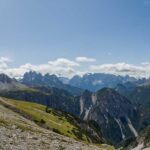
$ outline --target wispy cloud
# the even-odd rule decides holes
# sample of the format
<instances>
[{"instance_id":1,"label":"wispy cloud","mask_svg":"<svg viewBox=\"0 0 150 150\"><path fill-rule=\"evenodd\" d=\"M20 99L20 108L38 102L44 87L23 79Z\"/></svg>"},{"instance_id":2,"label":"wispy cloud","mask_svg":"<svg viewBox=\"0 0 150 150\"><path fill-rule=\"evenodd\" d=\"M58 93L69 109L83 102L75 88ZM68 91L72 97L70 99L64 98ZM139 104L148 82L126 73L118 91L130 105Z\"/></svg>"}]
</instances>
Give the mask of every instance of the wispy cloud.
<instances>
[{"instance_id":1,"label":"wispy cloud","mask_svg":"<svg viewBox=\"0 0 150 150\"><path fill-rule=\"evenodd\" d=\"M4 69L8 67L8 64L12 61L8 58L4 57L0 57L0 69Z\"/></svg>"},{"instance_id":2,"label":"wispy cloud","mask_svg":"<svg viewBox=\"0 0 150 150\"><path fill-rule=\"evenodd\" d=\"M94 58L82 57L77 57L75 60L78 62L95 62L97 60Z\"/></svg>"},{"instance_id":3,"label":"wispy cloud","mask_svg":"<svg viewBox=\"0 0 150 150\"><path fill-rule=\"evenodd\" d=\"M56 60L47 62L51 65L56 66L72 67L76 66L80 66L80 64L74 61L69 60L65 58L59 58Z\"/></svg>"}]
</instances>

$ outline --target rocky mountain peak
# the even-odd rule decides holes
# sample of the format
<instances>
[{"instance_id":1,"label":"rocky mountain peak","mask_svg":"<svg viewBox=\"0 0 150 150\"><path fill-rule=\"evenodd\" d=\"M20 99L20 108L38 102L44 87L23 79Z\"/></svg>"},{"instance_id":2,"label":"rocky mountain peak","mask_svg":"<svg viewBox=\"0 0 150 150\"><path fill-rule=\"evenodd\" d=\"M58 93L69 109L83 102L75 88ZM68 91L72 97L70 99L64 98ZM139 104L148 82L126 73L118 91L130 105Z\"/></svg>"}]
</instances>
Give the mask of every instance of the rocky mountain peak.
<instances>
[{"instance_id":1,"label":"rocky mountain peak","mask_svg":"<svg viewBox=\"0 0 150 150\"><path fill-rule=\"evenodd\" d=\"M52 74L47 74L43 75L39 73L35 72L27 72L29 73L25 73L23 79L22 78L22 83L28 86L33 87L47 87L51 88L54 87L56 88L65 90L69 92L74 95L78 95L83 91L80 89L67 84L64 84L57 76L53 74L51 75Z\"/></svg>"},{"instance_id":2,"label":"rocky mountain peak","mask_svg":"<svg viewBox=\"0 0 150 150\"><path fill-rule=\"evenodd\" d=\"M58 79L56 75L52 75L48 74L43 75L40 73L34 72L33 71L25 73L23 78L22 81L23 83L28 85L35 86L39 85L42 86L47 86L54 87L59 85L60 87L62 84L62 82Z\"/></svg>"},{"instance_id":3,"label":"rocky mountain peak","mask_svg":"<svg viewBox=\"0 0 150 150\"><path fill-rule=\"evenodd\" d=\"M12 79L6 75L4 74L0 74L0 82L5 83L11 83L12 81Z\"/></svg>"}]
</instances>

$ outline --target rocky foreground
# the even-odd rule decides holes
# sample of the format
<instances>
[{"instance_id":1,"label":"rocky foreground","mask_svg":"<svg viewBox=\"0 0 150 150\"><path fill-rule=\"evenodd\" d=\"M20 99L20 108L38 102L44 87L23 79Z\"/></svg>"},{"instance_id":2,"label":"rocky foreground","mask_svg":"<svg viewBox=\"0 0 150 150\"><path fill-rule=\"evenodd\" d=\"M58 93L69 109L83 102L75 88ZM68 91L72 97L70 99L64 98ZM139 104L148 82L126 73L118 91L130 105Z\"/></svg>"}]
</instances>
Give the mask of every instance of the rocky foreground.
<instances>
[{"instance_id":1,"label":"rocky foreground","mask_svg":"<svg viewBox=\"0 0 150 150\"><path fill-rule=\"evenodd\" d=\"M33 122L12 111L0 104L0 150L99 150L114 149L105 145L101 145L99 146L87 144L82 142L76 141L75 140L55 133L49 130L44 129L40 127Z\"/></svg>"},{"instance_id":2,"label":"rocky foreground","mask_svg":"<svg viewBox=\"0 0 150 150\"><path fill-rule=\"evenodd\" d=\"M80 142L75 141L71 139L61 136L51 133L37 133L29 131L23 131L20 129L18 129L14 126L10 127L12 128L7 128L3 126L1 126L0 129L0 149L3 150L99 150L101 149L97 147L92 145L87 145Z\"/></svg>"}]
</instances>

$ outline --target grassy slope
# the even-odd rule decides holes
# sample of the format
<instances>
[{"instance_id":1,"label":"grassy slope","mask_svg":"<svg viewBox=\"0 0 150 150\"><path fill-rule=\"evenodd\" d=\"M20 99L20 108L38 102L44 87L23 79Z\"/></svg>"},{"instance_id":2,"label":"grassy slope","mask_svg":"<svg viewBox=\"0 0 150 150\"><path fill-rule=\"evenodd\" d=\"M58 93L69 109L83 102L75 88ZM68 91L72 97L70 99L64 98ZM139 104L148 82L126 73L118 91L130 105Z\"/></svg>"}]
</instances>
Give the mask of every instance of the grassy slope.
<instances>
[{"instance_id":1,"label":"grassy slope","mask_svg":"<svg viewBox=\"0 0 150 150\"><path fill-rule=\"evenodd\" d=\"M61 136L59 138L59 135L56 136L51 132L40 127L32 121L29 120L23 117L18 113L15 112L10 109L5 107L0 103L0 129L3 125L5 128L12 129L21 129L21 133L23 137L24 133L24 131L28 133L28 131L31 131L31 133L40 134L47 136L45 137L49 136L50 140L52 140L51 136L59 140L60 139L62 141L66 141L66 139L63 140ZM6 101L6 103L11 105L12 103L12 106L18 105L18 108L21 107L20 104L22 105L25 102L21 103L18 104L16 103L20 101L14 101L2 98L2 100ZM97 146L107 150L114 150L114 148L108 145L99 145ZM37 105L36 109L41 109L42 106L39 106ZM37 104L30 104L34 107ZM68 144L71 144L70 141L68 140ZM1 103L1 99L0 97L0 101ZM24 105L26 105L26 106L30 103ZM87 147L89 145L88 143ZM39 138L38 136L37 138ZM34 112L34 109L33 110ZM16 132L15 133L16 135ZM20 135L19 136L20 138Z\"/></svg>"},{"instance_id":2,"label":"grassy slope","mask_svg":"<svg viewBox=\"0 0 150 150\"><path fill-rule=\"evenodd\" d=\"M50 113L46 113L45 109L46 107L42 105L34 103L27 102L14 100L8 100L7 98L7 102L14 105L16 108L21 110L32 117L33 120L38 123L38 122L41 123L48 128L49 128L59 133L75 139L79 140L77 136L75 135L73 131L79 132L80 133L82 132L82 140L87 141L91 140L83 133L83 131L80 131L80 129L72 123L65 117L65 115L60 114L56 111L52 109L50 109Z\"/></svg>"},{"instance_id":3,"label":"grassy slope","mask_svg":"<svg viewBox=\"0 0 150 150\"><path fill-rule=\"evenodd\" d=\"M61 112L53 109L49 109L50 113L46 113L45 108L47 108L43 105L38 104L34 103L21 101L3 98L4 101L8 104L14 107L28 115L32 118L34 122L32 123L36 122L36 123L44 126L49 129L52 129L53 131L58 133L75 139L79 141L83 141L87 143L91 142L92 140L90 136L88 136L86 132L82 129L75 125L71 119L73 119L72 117ZM18 127L23 129L26 130L32 130L32 125L34 124L30 124L23 122L18 122L18 119L14 118L13 120L5 119L0 118L0 123L10 124L10 122L13 126L14 122ZM108 145L104 145L106 144L102 145L99 145L99 146L107 149L108 150L114 150L114 148ZM17 112L16 115L17 116L18 116ZM38 125L37 128L39 128ZM27 118L26 120L28 121ZM36 125L35 123L34 126Z\"/></svg>"},{"instance_id":4,"label":"grassy slope","mask_svg":"<svg viewBox=\"0 0 150 150\"><path fill-rule=\"evenodd\" d=\"M23 131L29 130L30 131L40 132L42 131L42 127L41 129L38 125L31 121L23 117L19 114L7 108L0 104L0 126L11 127L16 126L16 127L21 129Z\"/></svg>"},{"instance_id":5,"label":"grassy slope","mask_svg":"<svg viewBox=\"0 0 150 150\"><path fill-rule=\"evenodd\" d=\"M15 107L31 117L32 117L33 121L42 125L49 129L52 129L53 131L58 133L75 139L79 141L83 141L87 143L92 143L93 139L89 136L88 136L87 132L76 125L75 123L71 120L75 118L69 115L53 109L49 109L50 113L48 113L44 110L47 108L43 105L42 105L35 103L28 102L15 100L4 98L3 98L7 103ZM108 150L113 150L115 149L111 146L107 145L99 145L98 143L98 146L105 148ZM24 126L22 127L21 125L21 128L25 128ZM29 127L28 128L29 130Z\"/></svg>"}]
</instances>

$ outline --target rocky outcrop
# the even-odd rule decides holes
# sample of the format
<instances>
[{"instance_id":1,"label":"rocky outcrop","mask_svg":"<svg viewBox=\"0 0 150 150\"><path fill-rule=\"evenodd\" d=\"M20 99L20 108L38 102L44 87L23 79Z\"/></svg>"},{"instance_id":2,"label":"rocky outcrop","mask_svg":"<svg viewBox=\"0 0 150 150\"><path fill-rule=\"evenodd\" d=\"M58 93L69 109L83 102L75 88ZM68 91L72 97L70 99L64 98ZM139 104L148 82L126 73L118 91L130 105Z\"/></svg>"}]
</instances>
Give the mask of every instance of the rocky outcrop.
<instances>
[{"instance_id":1,"label":"rocky outcrop","mask_svg":"<svg viewBox=\"0 0 150 150\"><path fill-rule=\"evenodd\" d=\"M104 148L99 148L93 145L87 145L81 142L78 142L74 140L51 132L47 132L43 131L42 133L38 132L28 131L23 131L23 130L16 127L16 126L9 127L0 126L0 149L3 150L43 150L81 150L79 149L86 150L107 150Z\"/></svg>"},{"instance_id":2,"label":"rocky outcrop","mask_svg":"<svg viewBox=\"0 0 150 150\"><path fill-rule=\"evenodd\" d=\"M124 149L129 150L149 150L150 148L150 126L147 127L139 133L139 135L133 142L132 140L130 144L129 142L129 145L125 146L127 145L124 145Z\"/></svg>"}]
</instances>

